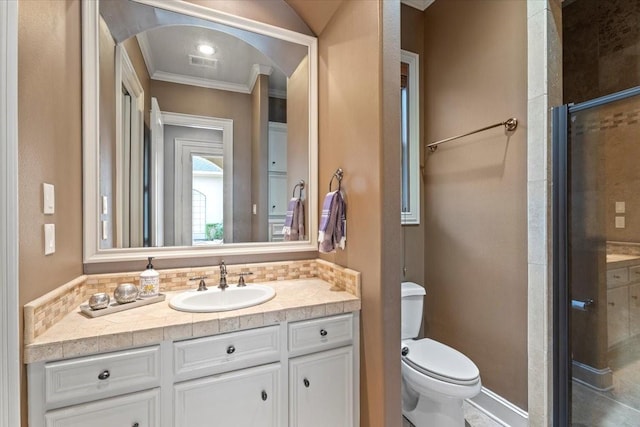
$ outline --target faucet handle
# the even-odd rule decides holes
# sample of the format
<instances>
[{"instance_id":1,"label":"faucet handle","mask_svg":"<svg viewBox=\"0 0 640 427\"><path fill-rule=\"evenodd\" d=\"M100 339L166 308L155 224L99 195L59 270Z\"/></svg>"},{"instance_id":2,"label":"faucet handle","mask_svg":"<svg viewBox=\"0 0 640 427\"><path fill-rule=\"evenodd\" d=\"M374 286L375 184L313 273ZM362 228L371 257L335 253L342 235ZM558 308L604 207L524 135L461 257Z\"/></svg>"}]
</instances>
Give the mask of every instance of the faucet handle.
<instances>
[{"instance_id":1,"label":"faucet handle","mask_svg":"<svg viewBox=\"0 0 640 427\"><path fill-rule=\"evenodd\" d=\"M206 284L204 279L208 278L206 277L208 276L200 276L198 277L194 277L189 279L190 281L194 281L198 280L200 281L199 284L197 291L206 291L207 289Z\"/></svg>"},{"instance_id":2,"label":"faucet handle","mask_svg":"<svg viewBox=\"0 0 640 427\"><path fill-rule=\"evenodd\" d=\"M238 273L239 277L237 286L239 287L243 287L246 286L246 285L244 277L245 276L254 274L251 272L240 272L242 273Z\"/></svg>"}]
</instances>

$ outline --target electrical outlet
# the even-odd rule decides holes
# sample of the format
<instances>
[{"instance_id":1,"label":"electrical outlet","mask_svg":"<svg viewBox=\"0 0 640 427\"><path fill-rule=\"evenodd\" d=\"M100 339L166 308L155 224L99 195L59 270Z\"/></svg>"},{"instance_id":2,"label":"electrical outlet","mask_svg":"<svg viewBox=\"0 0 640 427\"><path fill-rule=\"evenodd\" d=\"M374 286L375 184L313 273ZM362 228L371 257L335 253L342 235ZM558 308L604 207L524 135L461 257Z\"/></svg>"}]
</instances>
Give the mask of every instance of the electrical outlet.
<instances>
[{"instance_id":1,"label":"electrical outlet","mask_svg":"<svg viewBox=\"0 0 640 427\"><path fill-rule=\"evenodd\" d=\"M44 254L49 255L55 253L55 224L44 224Z\"/></svg>"},{"instance_id":2,"label":"electrical outlet","mask_svg":"<svg viewBox=\"0 0 640 427\"><path fill-rule=\"evenodd\" d=\"M55 196L54 185L46 183L43 183L43 213L48 215L55 214Z\"/></svg>"}]
</instances>

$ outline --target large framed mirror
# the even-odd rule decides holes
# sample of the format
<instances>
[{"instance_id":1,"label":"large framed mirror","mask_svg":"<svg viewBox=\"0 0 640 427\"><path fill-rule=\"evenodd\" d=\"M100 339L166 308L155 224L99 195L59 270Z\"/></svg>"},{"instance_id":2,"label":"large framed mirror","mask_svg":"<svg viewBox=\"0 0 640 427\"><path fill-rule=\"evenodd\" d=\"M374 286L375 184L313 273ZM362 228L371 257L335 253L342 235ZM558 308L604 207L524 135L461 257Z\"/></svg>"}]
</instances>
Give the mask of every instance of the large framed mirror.
<instances>
[{"instance_id":1,"label":"large framed mirror","mask_svg":"<svg viewBox=\"0 0 640 427\"><path fill-rule=\"evenodd\" d=\"M88 0L83 2L83 121L84 263L136 260L149 256L176 258L312 251L317 250L317 38L179 0ZM290 198L300 198L305 210L304 230L293 240L283 233Z\"/></svg>"}]
</instances>

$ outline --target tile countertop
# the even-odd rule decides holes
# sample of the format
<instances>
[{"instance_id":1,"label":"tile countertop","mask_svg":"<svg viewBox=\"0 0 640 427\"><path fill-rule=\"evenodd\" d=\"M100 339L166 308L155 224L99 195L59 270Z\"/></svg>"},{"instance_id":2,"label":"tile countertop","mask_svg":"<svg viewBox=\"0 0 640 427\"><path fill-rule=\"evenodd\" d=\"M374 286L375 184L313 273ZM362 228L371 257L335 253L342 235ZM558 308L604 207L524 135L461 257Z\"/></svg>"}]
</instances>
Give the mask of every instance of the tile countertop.
<instances>
[{"instance_id":1,"label":"tile countertop","mask_svg":"<svg viewBox=\"0 0 640 427\"><path fill-rule=\"evenodd\" d=\"M607 269L619 268L631 266L640 264L640 256L635 255L619 254L607 254L606 259Z\"/></svg>"},{"instance_id":2,"label":"tile countertop","mask_svg":"<svg viewBox=\"0 0 640 427\"><path fill-rule=\"evenodd\" d=\"M276 296L266 303L243 309L212 313L193 313L177 311L169 307L168 303L171 298L181 292L166 292L167 297L165 301L91 319L80 313L79 307L67 315L25 347L24 362L28 363L69 358L160 343L164 340L179 340L271 325L284 321L295 321L361 310L361 300L349 292L333 289L331 284L318 278L310 278L259 283L276 289Z\"/></svg>"}]
</instances>

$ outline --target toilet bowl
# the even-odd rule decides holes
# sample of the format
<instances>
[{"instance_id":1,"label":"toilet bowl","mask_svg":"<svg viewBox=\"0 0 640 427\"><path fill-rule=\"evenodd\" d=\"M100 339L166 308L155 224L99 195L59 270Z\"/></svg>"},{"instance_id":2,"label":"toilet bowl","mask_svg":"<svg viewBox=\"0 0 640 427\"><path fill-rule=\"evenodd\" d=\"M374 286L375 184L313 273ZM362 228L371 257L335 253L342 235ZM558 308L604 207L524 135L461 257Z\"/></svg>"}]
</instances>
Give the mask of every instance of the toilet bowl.
<instances>
[{"instance_id":1,"label":"toilet bowl","mask_svg":"<svg viewBox=\"0 0 640 427\"><path fill-rule=\"evenodd\" d=\"M444 344L428 338L417 340L412 339L417 336L422 318L422 301L426 292L421 286L411 282L403 282L402 287L402 363L401 361L403 415L417 427L464 427L465 423L462 405L464 399L476 396L481 390L481 381L478 368L470 359L460 352Z\"/></svg>"}]
</instances>

